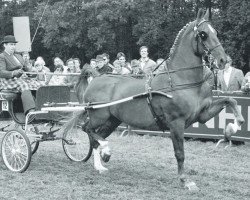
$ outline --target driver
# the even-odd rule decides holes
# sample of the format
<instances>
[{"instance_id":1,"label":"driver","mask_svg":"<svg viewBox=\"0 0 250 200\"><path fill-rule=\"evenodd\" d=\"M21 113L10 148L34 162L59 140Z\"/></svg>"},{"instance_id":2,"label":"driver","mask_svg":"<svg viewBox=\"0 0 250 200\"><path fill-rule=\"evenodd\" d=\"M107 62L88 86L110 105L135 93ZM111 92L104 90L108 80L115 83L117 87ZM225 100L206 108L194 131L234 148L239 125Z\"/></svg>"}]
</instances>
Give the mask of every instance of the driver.
<instances>
[{"instance_id":1,"label":"driver","mask_svg":"<svg viewBox=\"0 0 250 200\"><path fill-rule=\"evenodd\" d=\"M1 43L4 47L4 51L0 55L0 90L16 90L21 92L21 98L23 106L24 112L26 115L30 111L35 111L35 102L31 92L31 90L36 90L43 84L39 82L24 75L24 71L28 71L30 72L34 71L33 67L25 64L23 57L20 55L15 53L16 47L17 42L14 36L10 35L6 35Z\"/></svg>"}]
</instances>

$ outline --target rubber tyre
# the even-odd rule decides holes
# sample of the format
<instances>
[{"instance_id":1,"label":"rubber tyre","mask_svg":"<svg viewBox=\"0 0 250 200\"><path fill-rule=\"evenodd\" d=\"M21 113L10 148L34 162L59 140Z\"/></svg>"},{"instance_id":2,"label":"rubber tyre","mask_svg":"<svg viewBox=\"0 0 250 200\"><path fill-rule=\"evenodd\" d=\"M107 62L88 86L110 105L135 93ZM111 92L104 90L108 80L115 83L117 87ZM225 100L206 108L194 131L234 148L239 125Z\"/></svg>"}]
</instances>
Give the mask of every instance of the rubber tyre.
<instances>
[{"instance_id":1,"label":"rubber tyre","mask_svg":"<svg viewBox=\"0 0 250 200\"><path fill-rule=\"evenodd\" d=\"M36 153L38 149L40 143L38 142L36 142L32 144L31 147L31 151L32 155Z\"/></svg>"},{"instance_id":2,"label":"rubber tyre","mask_svg":"<svg viewBox=\"0 0 250 200\"><path fill-rule=\"evenodd\" d=\"M86 162L91 156L93 149L91 144L92 144L89 134L83 131L82 130L80 126L76 126L71 129L68 132L64 133L62 143L63 149L66 155L71 161L80 162Z\"/></svg>"},{"instance_id":3,"label":"rubber tyre","mask_svg":"<svg viewBox=\"0 0 250 200\"><path fill-rule=\"evenodd\" d=\"M28 138L24 132L20 130L9 130L3 137L1 144L1 153L4 163L8 169L14 172L18 172L21 173L26 171L30 164L31 160L31 147L30 142Z\"/></svg>"}]
</instances>

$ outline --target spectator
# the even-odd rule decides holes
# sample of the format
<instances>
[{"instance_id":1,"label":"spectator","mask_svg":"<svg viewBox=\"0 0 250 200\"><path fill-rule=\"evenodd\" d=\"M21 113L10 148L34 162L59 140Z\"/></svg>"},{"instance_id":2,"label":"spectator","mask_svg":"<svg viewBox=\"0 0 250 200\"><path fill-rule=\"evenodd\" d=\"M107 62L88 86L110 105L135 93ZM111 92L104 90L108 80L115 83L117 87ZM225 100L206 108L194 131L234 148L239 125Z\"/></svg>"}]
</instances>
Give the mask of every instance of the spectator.
<instances>
[{"instance_id":1,"label":"spectator","mask_svg":"<svg viewBox=\"0 0 250 200\"><path fill-rule=\"evenodd\" d=\"M242 82L241 90L244 92L249 92L250 90L250 72L248 72L245 76Z\"/></svg>"},{"instance_id":2,"label":"spectator","mask_svg":"<svg viewBox=\"0 0 250 200\"><path fill-rule=\"evenodd\" d=\"M113 64L113 69L112 73L115 74L121 74L122 72L122 68L119 60L115 60Z\"/></svg>"},{"instance_id":3,"label":"spectator","mask_svg":"<svg viewBox=\"0 0 250 200\"><path fill-rule=\"evenodd\" d=\"M81 67L81 62L79 58L74 58L75 71L76 73L80 73L81 72L81 68L80 65Z\"/></svg>"},{"instance_id":4,"label":"spectator","mask_svg":"<svg viewBox=\"0 0 250 200\"><path fill-rule=\"evenodd\" d=\"M142 78L145 74L140 67L140 63L137 59L133 59L131 62L132 74L135 75L139 75L137 76Z\"/></svg>"},{"instance_id":5,"label":"spectator","mask_svg":"<svg viewBox=\"0 0 250 200\"><path fill-rule=\"evenodd\" d=\"M241 85L244 78L244 76L243 72L239 69L232 67L232 60L230 56L227 56L227 62L224 70L219 70L218 75L218 88L219 90L231 92L241 90Z\"/></svg>"},{"instance_id":6,"label":"spectator","mask_svg":"<svg viewBox=\"0 0 250 200\"><path fill-rule=\"evenodd\" d=\"M103 55L97 55L96 59L97 65L97 71L101 74L113 73L112 72L112 68L107 65L105 65L105 63L103 59Z\"/></svg>"},{"instance_id":7,"label":"spectator","mask_svg":"<svg viewBox=\"0 0 250 200\"><path fill-rule=\"evenodd\" d=\"M90 67L94 69L98 68L97 67L97 64L96 59L91 59L90 62Z\"/></svg>"},{"instance_id":8,"label":"spectator","mask_svg":"<svg viewBox=\"0 0 250 200\"><path fill-rule=\"evenodd\" d=\"M142 46L139 51L140 51L141 58L139 59L140 63L140 68L145 72L143 73L148 74L152 73L152 72L156 66L156 64L153 60L148 57L148 47L144 46Z\"/></svg>"},{"instance_id":9,"label":"spectator","mask_svg":"<svg viewBox=\"0 0 250 200\"><path fill-rule=\"evenodd\" d=\"M74 88L74 87L78 81L79 76L77 75L67 75L66 77L65 75L64 81L64 85L66 85L70 87L71 89ZM68 68L68 72L71 73L76 73L75 63L74 62L75 60L71 58L72 59L68 59L66 62Z\"/></svg>"},{"instance_id":10,"label":"spectator","mask_svg":"<svg viewBox=\"0 0 250 200\"><path fill-rule=\"evenodd\" d=\"M3 44L4 48L4 52L0 54L0 89L9 90L15 89L21 92L21 96L23 107L24 113L26 114L31 111L35 111L35 102L31 92L31 90L36 90L42 85L41 83L29 78L30 77L23 78L22 76L25 70L26 71L32 71L32 68L29 66L27 66L27 62L25 62L22 56L18 54L15 53L16 48L16 44L17 42L14 36L10 35L4 37L4 39L1 44Z\"/></svg>"},{"instance_id":11,"label":"spectator","mask_svg":"<svg viewBox=\"0 0 250 200\"><path fill-rule=\"evenodd\" d=\"M162 58L158 58L160 59L157 59L156 64L156 66L160 65L159 66L156 70L155 73L158 73L165 72L167 67L166 61Z\"/></svg>"},{"instance_id":12,"label":"spectator","mask_svg":"<svg viewBox=\"0 0 250 200\"><path fill-rule=\"evenodd\" d=\"M56 71L59 67L63 69L60 69L60 71L64 72L62 73L67 73L68 69L68 67L64 65L64 63L59 57L55 57L54 60L54 66Z\"/></svg>"},{"instance_id":13,"label":"spectator","mask_svg":"<svg viewBox=\"0 0 250 200\"><path fill-rule=\"evenodd\" d=\"M121 68L121 74L131 74L132 72L131 66L129 62L126 62L125 54L121 52L120 51L117 55L117 60L119 61Z\"/></svg>"},{"instance_id":14,"label":"spectator","mask_svg":"<svg viewBox=\"0 0 250 200\"><path fill-rule=\"evenodd\" d=\"M33 63L31 59L30 61L30 57L29 52L23 52L22 55L24 61L26 66L29 66L27 67L32 68L33 67Z\"/></svg>"},{"instance_id":15,"label":"spectator","mask_svg":"<svg viewBox=\"0 0 250 200\"><path fill-rule=\"evenodd\" d=\"M39 59L36 61L35 62L34 66L36 70L38 73L36 78L38 81L42 81L42 82L46 83L48 79L48 75L45 74L50 72L50 69L45 66L45 62L41 59Z\"/></svg>"},{"instance_id":16,"label":"spectator","mask_svg":"<svg viewBox=\"0 0 250 200\"><path fill-rule=\"evenodd\" d=\"M65 64L63 62L59 57L55 57L54 60L54 65L55 69L54 71L54 75L50 76L47 81L46 84L51 85L64 85L64 82L65 76L64 76L60 74L64 74L68 73L68 67L63 65Z\"/></svg>"},{"instance_id":17,"label":"spectator","mask_svg":"<svg viewBox=\"0 0 250 200\"><path fill-rule=\"evenodd\" d=\"M110 68L114 69L113 65L109 63L111 62L110 61L109 54L105 53L101 54L103 55L103 59L106 66L107 64Z\"/></svg>"}]
</instances>

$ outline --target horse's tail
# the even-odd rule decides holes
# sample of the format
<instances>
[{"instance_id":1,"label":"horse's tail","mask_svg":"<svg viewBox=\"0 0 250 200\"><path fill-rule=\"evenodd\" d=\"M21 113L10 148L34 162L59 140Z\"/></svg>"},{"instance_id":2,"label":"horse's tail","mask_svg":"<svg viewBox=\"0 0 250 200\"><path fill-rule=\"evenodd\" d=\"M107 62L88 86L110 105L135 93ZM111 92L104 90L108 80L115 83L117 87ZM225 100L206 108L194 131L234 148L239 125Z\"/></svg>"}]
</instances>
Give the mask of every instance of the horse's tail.
<instances>
[{"instance_id":1,"label":"horse's tail","mask_svg":"<svg viewBox=\"0 0 250 200\"><path fill-rule=\"evenodd\" d=\"M65 123L61 129L63 134L69 131L75 126L81 125L82 126L84 125L85 121L87 118L87 111L85 110L83 111L78 111L74 112L72 117L69 121Z\"/></svg>"}]
</instances>

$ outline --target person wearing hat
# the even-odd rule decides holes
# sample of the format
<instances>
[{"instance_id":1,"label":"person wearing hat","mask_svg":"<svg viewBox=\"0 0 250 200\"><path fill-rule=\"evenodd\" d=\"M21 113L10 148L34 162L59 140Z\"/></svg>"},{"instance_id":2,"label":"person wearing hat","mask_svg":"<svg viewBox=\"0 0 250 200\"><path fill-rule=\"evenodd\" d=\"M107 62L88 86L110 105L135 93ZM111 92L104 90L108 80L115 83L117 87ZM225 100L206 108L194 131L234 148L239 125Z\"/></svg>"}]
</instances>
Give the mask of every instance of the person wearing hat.
<instances>
[{"instance_id":1,"label":"person wearing hat","mask_svg":"<svg viewBox=\"0 0 250 200\"><path fill-rule=\"evenodd\" d=\"M13 89L18 91L21 92L21 97L23 105L24 112L26 115L29 111L33 111L35 108L35 102L31 92L31 90L37 90L42 84L34 80L33 80L26 76L22 76L25 70L26 71L33 71L33 69L32 69L26 65L24 60L22 56L18 54L15 53L16 48L16 44L17 42L14 36L10 35L6 35L1 43L4 47L4 51L0 54L0 90L13 90Z\"/></svg>"}]
</instances>

